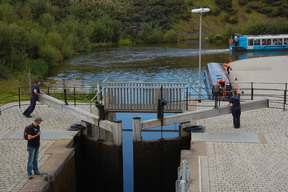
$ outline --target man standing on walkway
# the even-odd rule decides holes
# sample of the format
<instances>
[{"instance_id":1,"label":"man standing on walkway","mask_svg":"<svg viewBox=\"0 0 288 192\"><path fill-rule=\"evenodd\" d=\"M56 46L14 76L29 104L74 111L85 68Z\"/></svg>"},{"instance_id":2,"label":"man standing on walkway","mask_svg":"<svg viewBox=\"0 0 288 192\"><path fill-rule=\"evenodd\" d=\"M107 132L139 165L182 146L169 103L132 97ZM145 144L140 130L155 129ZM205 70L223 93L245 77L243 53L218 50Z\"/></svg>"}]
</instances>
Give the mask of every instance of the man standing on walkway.
<instances>
[{"instance_id":1,"label":"man standing on walkway","mask_svg":"<svg viewBox=\"0 0 288 192\"><path fill-rule=\"evenodd\" d=\"M36 117L33 123L29 126L27 128L28 137L27 150L29 152L29 156L28 160L27 167L28 178L31 179L33 178L32 169L35 175L39 175L41 174L38 167L38 155L40 144L40 136L41 132L40 130L40 126L39 126L43 120L41 117Z\"/></svg>"},{"instance_id":2,"label":"man standing on walkway","mask_svg":"<svg viewBox=\"0 0 288 192\"><path fill-rule=\"evenodd\" d=\"M235 90L233 91L233 95L230 99L228 104L227 104L228 106L232 104L232 112L234 128L240 128L240 117L241 113L240 100L240 89L236 83L237 90Z\"/></svg>"},{"instance_id":3,"label":"man standing on walkway","mask_svg":"<svg viewBox=\"0 0 288 192\"><path fill-rule=\"evenodd\" d=\"M23 112L24 113L22 114L29 118L33 117L31 115L31 114L34 110L36 105L36 101L38 101L38 95L43 92L40 91L40 87L41 81L39 80L37 80L35 84L33 86L31 95L30 100L30 106Z\"/></svg>"},{"instance_id":4,"label":"man standing on walkway","mask_svg":"<svg viewBox=\"0 0 288 192\"><path fill-rule=\"evenodd\" d=\"M218 104L217 104L219 100L220 92L220 88L221 86L217 80L217 83L214 85L213 90L213 91L215 102L214 108L218 108Z\"/></svg>"}]
</instances>

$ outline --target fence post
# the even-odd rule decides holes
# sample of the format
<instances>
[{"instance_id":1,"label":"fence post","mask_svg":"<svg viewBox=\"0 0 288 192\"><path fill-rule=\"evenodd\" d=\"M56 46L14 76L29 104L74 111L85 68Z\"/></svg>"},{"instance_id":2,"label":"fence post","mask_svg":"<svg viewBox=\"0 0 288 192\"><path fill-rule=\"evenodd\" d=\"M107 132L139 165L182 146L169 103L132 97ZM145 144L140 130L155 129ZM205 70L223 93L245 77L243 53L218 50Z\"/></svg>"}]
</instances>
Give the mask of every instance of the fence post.
<instances>
[{"instance_id":1,"label":"fence post","mask_svg":"<svg viewBox=\"0 0 288 192\"><path fill-rule=\"evenodd\" d=\"M287 90L287 83L285 83L284 97L283 111L285 111L286 104Z\"/></svg>"},{"instance_id":2,"label":"fence post","mask_svg":"<svg viewBox=\"0 0 288 192\"><path fill-rule=\"evenodd\" d=\"M253 100L254 89L253 86L253 82L251 82L251 100Z\"/></svg>"},{"instance_id":3,"label":"fence post","mask_svg":"<svg viewBox=\"0 0 288 192\"><path fill-rule=\"evenodd\" d=\"M188 92L189 90L187 86L186 91L186 110L188 110L188 101L189 103L188 96L189 98Z\"/></svg>"},{"instance_id":4,"label":"fence post","mask_svg":"<svg viewBox=\"0 0 288 192\"><path fill-rule=\"evenodd\" d=\"M48 85L47 90L47 94L50 95L50 87Z\"/></svg>"},{"instance_id":5,"label":"fence post","mask_svg":"<svg viewBox=\"0 0 288 192\"><path fill-rule=\"evenodd\" d=\"M141 118L139 117L134 117L133 120L133 141L141 141Z\"/></svg>"},{"instance_id":6,"label":"fence post","mask_svg":"<svg viewBox=\"0 0 288 192\"><path fill-rule=\"evenodd\" d=\"M20 87L18 87L18 96L19 108L21 108L21 96L20 98L21 94L20 91Z\"/></svg>"},{"instance_id":7,"label":"fence post","mask_svg":"<svg viewBox=\"0 0 288 192\"><path fill-rule=\"evenodd\" d=\"M74 88L73 92L74 100L74 106L76 106L76 88L74 86L73 90Z\"/></svg>"},{"instance_id":8,"label":"fence post","mask_svg":"<svg viewBox=\"0 0 288 192\"><path fill-rule=\"evenodd\" d=\"M68 105L67 98L66 88L65 90L64 88L64 101L66 105Z\"/></svg>"}]
</instances>

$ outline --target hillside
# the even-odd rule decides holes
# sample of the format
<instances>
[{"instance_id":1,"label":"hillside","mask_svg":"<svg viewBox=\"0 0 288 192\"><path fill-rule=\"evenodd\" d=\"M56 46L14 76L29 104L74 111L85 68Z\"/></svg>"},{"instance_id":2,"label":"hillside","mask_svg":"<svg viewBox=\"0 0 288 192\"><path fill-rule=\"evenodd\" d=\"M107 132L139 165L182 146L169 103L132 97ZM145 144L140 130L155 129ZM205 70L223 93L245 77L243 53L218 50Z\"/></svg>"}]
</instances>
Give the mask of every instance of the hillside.
<instances>
[{"instance_id":1,"label":"hillside","mask_svg":"<svg viewBox=\"0 0 288 192\"><path fill-rule=\"evenodd\" d=\"M199 15L190 13L193 8L208 7L212 10L203 16L203 35L213 42L216 38L220 41L226 41L229 36L236 32L244 34L264 34L287 33L288 29L288 0L161 0L24 0L0 0L0 78L16 77L20 80L26 78L25 74L31 73L35 78L45 76L49 68L60 65L62 61L76 54L92 51L97 47L102 46L154 43L180 41L198 37Z\"/></svg>"},{"instance_id":2,"label":"hillside","mask_svg":"<svg viewBox=\"0 0 288 192\"><path fill-rule=\"evenodd\" d=\"M207 7L211 9L210 13L205 13L203 19L203 33L207 35L212 41L214 36L215 37L226 39L234 33L251 34L279 34L288 32L288 0L205 0L197 0L193 2L193 8L203 7ZM199 15L192 14L192 19L186 24L186 27L191 21L195 30L199 24ZM185 24L182 23L181 26L184 26L185 30ZM194 29L192 35L195 35L195 31ZM180 25L175 25L178 27Z\"/></svg>"}]
</instances>

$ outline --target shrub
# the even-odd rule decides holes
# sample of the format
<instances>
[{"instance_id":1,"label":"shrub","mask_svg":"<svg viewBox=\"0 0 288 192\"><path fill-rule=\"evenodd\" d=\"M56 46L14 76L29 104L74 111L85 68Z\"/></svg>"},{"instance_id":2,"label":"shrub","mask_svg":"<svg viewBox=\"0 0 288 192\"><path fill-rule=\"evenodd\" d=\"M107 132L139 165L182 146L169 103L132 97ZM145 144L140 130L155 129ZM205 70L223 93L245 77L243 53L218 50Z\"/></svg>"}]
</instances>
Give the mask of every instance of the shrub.
<instances>
[{"instance_id":1,"label":"shrub","mask_svg":"<svg viewBox=\"0 0 288 192\"><path fill-rule=\"evenodd\" d=\"M133 44L132 40L129 38L120 38L118 41L118 45L129 45Z\"/></svg>"},{"instance_id":2,"label":"shrub","mask_svg":"<svg viewBox=\"0 0 288 192\"><path fill-rule=\"evenodd\" d=\"M168 31L164 34L164 38L163 36L165 42L176 42L178 39L178 35L174 30L170 30Z\"/></svg>"},{"instance_id":3,"label":"shrub","mask_svg":"<svg viewBox=\"0 0 288 192\"><path fill-rule=\"evenodd\" d=\"M0 20L6 23L11 23L15 22L18 18L17 13L16 15L15 11L11 5L7 4L3 4L1 5L0 3Z\"/></svg>"},{"instance_id":4,"label":"shrub","mask_svg":"<svg viewBox=\"0 0 288 192\"><path fill-rule=\"evenodd\" d=\"M59 64L59 63L63 58L60 51L50 45L42 45L44 46L40 47L39 54L45 61L46 62L47 62L49 66L54 66Z\"/></svg>"},{"instance_id":5,"label":"shrub","mask_svg":"<svg viewBox=\"0 0 288 192\"><path fill-rule=\"evenodd\" d=\"M249 0L239 0L239 5L242 6L247 4Z\"/></svg>"}]
</instances>

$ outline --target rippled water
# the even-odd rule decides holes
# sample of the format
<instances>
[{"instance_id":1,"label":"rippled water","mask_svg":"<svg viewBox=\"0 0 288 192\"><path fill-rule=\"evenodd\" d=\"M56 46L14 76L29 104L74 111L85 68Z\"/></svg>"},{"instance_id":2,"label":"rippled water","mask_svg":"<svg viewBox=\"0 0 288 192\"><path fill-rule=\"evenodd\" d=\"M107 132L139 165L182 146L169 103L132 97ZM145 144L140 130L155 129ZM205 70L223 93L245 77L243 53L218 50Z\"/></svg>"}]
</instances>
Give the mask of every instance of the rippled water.
<instances>
[{"instance_id":1,"label":"rippled water","mask_svg":"<svg viewBox=\"0 0 288 192\"><path fill-rule=\"evenodd\" d=\"M66 83L72 83L76 81L84 86L93 84L98 80L102 81L108 77L107 81L140 82L186 82L191 80L193 81L198 79L198 54L199 54L197 41L190 41L192 42L147 46L123 47L100 49L93 53L79 56L69 60L65 61L63 67L57 69L50 75L49 80L59 81L66 80ZM204 43L202 51L202 66L204 67L207 62L227 62L229 57L229 52L225 46L210 46Z\"/></svg>"}]
</instances>

